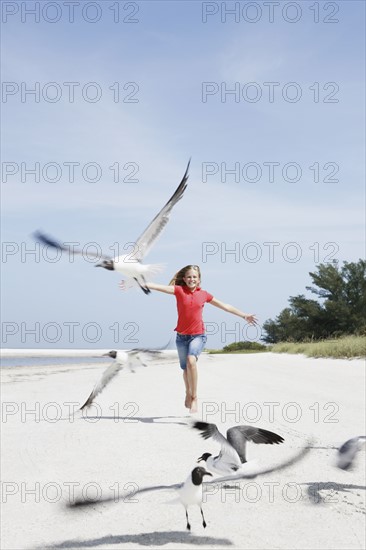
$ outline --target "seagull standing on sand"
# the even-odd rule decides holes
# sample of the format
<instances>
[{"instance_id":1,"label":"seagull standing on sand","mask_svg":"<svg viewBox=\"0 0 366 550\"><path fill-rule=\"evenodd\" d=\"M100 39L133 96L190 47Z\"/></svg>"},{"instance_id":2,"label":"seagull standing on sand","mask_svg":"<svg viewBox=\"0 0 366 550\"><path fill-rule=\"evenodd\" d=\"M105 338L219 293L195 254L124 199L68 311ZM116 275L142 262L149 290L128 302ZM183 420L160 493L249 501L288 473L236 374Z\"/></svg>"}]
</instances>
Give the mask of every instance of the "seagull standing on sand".
<instances>
[{"instance_id":1,"label":"seagull standing on sand","mask_svg":"<svg viewBox=\"0 0 366 550\"><path fill-rule=\"evenodd\" d=\"M348 440L338 449L336 465L341 469L345 470L349 469L352 465L357 453L361 448L363 442L364 444L366 440L366 436L358 436Z\"/></svg>"},{"instance_id":2,"label":"seagull standing on sand","mask_svg":"<svg viewBox=\"0 0 366 550\"><path fill-rule=\"evenodd\" d=\"M79 410L83 410L85 408L90 407L94 400L120 371L122 368L129 368L131 372L135 372L134 367L137 366L142 366L147 367L147 365L144 361L144 357L152 359L160 355L162 350L154 350L139 348L130 350L124 351L112 350L102 356L110 356L115 360L104 372L99 380L94 387L88 398Z\"/></svg>"},{"instance_id":3,"label":"seagull standing on sand","mask_svg":"<svg viewBox=\"0 0 366 550\"><path fill-rule=\"evenodd\" d=\"M179 502L184 506L186 515L186 526L187 530L191 530L191 526L189 522L188 513L188 507L194 505L199 506L203 522L202 524L205 529L206 527L206 523L203 512L202 505L202 484L204 476L212 476L212 474L200 466L196 466L190 473L184 483L179 483L172 485L165 485L153 486L142 488L133 493L133 495L128 495L134 497L139 494L160 490L174 490L177 494L177 498L172 502ZM115 495L114 497L109 497L98 500L76 500L74 503L69 505L71 508L88 506L110 501L117 502ZM125 497L121 498L123 502Z\"/></svg>"},{"instance_id":4,"label":"seagull standing on sand","mask_svg":"<svg viewBox=\"0 0 366 550\"><path fill-rule=\"evenodd\" d=\"M278 444L284 441L282 437L270 431L259 428L248 426L236 426L227 430L226 438L222 435L215 424L198 421L193 423L192 428L199 430L204 439L212 438L222 446L219 455L213 457L211 453L204 453L197 461L205 461L208 470L220 474L232 474L239 473L243 469L243 465L247 462L246 457L246 444L248 440L258 444Z\"/></svg>"},{"instance_id":5,"label":"seagull standing on sand","mask_svg":"<svg viewBox=\"0 0 366 550\"><path fill-rule=\"evenodd\" d=\"M192 505L197 505L199 506L203 522L202 523L203 527L206 528L206 523L203 512L202 505L202 484L204 476L211 476L213 475L202 467L195 467L189 475L184 483L177 489L178 493L178 497L185 509L187 525L186 526L187 530L191 530L191 526L189 522L188 513L188 507Z\"/></svg>"},{"instance_id":6,"label":"seagull standing on sand","mask_svg":"<svg viewBox=\"0 0 366 550\"><path fill-rule=\"evenodd\" d=\"M191 528L188 517L188 507L192 505L199 505L203 522L203 527L207 527L202 509L203 489L212 485L217 485L228 481L252 478L258 475L265 475L277 471L283 470L292 466L306 456L311 448L309 441L307 446L300 449L299 453L278 465L270 466L263 470L257 471L255 475L245 473L241 471L235 475L230 475L218 478L208 481L203 481L204 476L212 476L212 474L200 466L196 467L192 470L184 483L179 483L172 485L160 485L144 487L139 489L132 494L122 494L105 497L93 500L89 499L86 500L84 496L67 505L71 509L82 507L95 506L109 502L112 503L124 502L127 497L133 497L144 493L162 490L173 490L177 492L177 497L176 501L180 502L185 508L187 522L186 527L189 531Z\"/></svg>"},{"instance_id":7,"label":"seagull standing on sand","mask_svg":"<svg viewBox=\"0 0 366 550\"><path fill-rule=\"evenodd\" d=\"M169 220L170 214L174 206L182 197L187 186L188 172L190 161L189 161L184 175L181 182L172 196L136 241L134 251L130 254L118 256L114 258L106 255L101 255L88 252L88 256L94 256L99 259L103 258L102 262L94 266L97 267L102 267L108 270L114 270L123 274L129 279L137 283L145 294L150 293L150 289L147 287L146 280L150 275L156 273L161 270L161 266L156 264L142 264L143 260L161 233L163 229ZM43 244L71 254L82 254L83 251L66 246L37 230L33 235L35 239Z\"/></svg>"}]
</instances>

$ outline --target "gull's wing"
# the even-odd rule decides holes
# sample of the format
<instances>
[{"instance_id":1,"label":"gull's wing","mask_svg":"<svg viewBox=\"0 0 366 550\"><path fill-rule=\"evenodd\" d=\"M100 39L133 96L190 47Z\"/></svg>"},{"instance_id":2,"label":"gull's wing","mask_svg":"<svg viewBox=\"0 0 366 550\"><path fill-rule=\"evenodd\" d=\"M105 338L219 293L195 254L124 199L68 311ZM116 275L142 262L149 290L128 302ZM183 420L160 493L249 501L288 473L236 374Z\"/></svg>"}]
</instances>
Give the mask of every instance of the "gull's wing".
<instances>
[{"instance_id":1,"label":"gull's wing","mask_svg":"<svg viewBox=\"0 0 366 550\"><path fill-rule=\"evenodd\" d=\"M166 345L160 348L134 348L127 351L127 353L131 359L131 361L140 364L144 364L142 357L147 358L145 359L151 360L155 359L161 356L162 352L167 349L171 341L171 338Z\"/></svg>"},{"instance_id":2,"label":"gull's wing","mask_svg":"<svg viewBox=\"0 0 366 550\"><path fill-rule=\"evenodd\" d=\"M127 355L128 353L128 367L133 373L135 367L141 367L139 366L147 367L146 361L150 361L156 358L161 355L161 351L156 350L142 349L135 349L133 350L128 350Z\"/></svg>"},{"instance_id":3,"label":"gull's wing","mask_svg":"<svg viewBox=\"0 0 366 550\"><path fill-rule=\"evenodd\" d=\"M188 171L190 164L190 160L189 161L185 173L179 185L172 196L165 205L155 217L149 225L136 241L136 247L137 251L134 257L138 260L142 260L156 240L169 220L170 213L175 204L182 198L187 185L188 175Z\"/></svg>"},{"instance_id":4,"label":"gull's wing","mask_svg":"<svg viewBox=\"0 0 366 550\"><path fill-rule=\"evenodd\" d=\"M81 406L79 410L83 410L85 408L90 406L94 400L96 396L102 392L103 390L118 373L124 365L116 361L114 361L104 372L92 391L85 403Z\"/></svg>"},{"instance_id":5,"label":"gull's wing","mask_svg":"<svg viewBox=\"0 0 366 550\"><path fill-rule=\"evenodd\" d=\"M309 441L307 446L301 449L297 454L286 461L281 463L276 466L269 467L265 469L250 473L244 473L234 474L217 478L211 481L203 482L203 486L232 481L243 479L248 479L263 475L266 475L275 471L283 470L293 465L304 458L308 453L312 447L311 446L312 441Z\"/></svg>"},{"instance_id":6,"label":"gull's wing","mask_svg":"<svg viewBox=\"0 0 366 550\"><path fill-rule=\"evenodd\" d=\"M97 395L101 393L104 389L118 373L126 364L125 361L121 362L115 360L104 372L86 401L79 410L81 410L91 405ZM127 350L127 366L132 370L134 365L145 365L139 354L145 354L149 360L161 354L161 351L142 348L135 348L137 349Z\"/></svg>"},{"instance_id":7,"label":"gull's wing","mask_svg":"<svg viewBox=\"0 0 366 550\"><path fill-rule=\"evenodd\" d=\"M37 241L47 246L55 248L64 252L69 252L69 254L83 254L83 251L80 249L76 249L73 247L65 246L58 241L51 237L46 235L40 231L33 232L33 238ZM111 256L102 255L96 252L92 252L88 251L87 256L90 257L96 257L97 259L101 259L112 260Z\"/></svg>"},{"instance_id":8,"label":"gull's wing","mask_svg":"<svg viewBox=\"0 0 366 550\"><path fill-rule=\"evenodd\" d=\"M228 464L230 467L234 466L237 468L240 464L240 460L238 454L236 450L220 432L215 424L200 421L196 421L192 424L192 428L196 429L200 431L200 435L205 439L211 438L220 444L221 448L220 455L220 462Z\"/></svg>"},{"instance_id":9,"label":"gull's wing","mask_svg":"<svg viewBox=\"0 0 366 550\"><path fill-rule=\"evenodd\" d=\"M139 354L143 354L147 355L149 359L152 359L157 357L162 354L162 350L155 349L141 348L137 348L135 349L131 349L126 352L132 356L136 356Z\"/></svg>"},{"instance_id":10,"label":"gull's wing","mask_svg":"<svg viewBox=\"0 0 366 550\"><path fill-rule=\"evenodd\" d=\"M131 498L139 494L161 490L178 490L183 487L184 483L177 483L179 484L151 486L144 487L130 494L125 493L120 495L115 495L108 497L92 500L77 499L73 502L68 504L67 507L72 508L77 508L97 505L109 502L119 503L127 498ZM254 474L236 474L217 478L211 481L203 482L202 485L204 486L236 480L255 477L258 475L264 475L276 471L282 470L296 463L305 457L311 448L309 442L308 446L302 449L294 456L281 464L259 471Z\"/></svg>"},{"instance_id":11,"label":"gull's wing","mask_svg":"<svg viewBox=\"0 0 366 550\"><path fill-rule=\"evenodd\" d=\"M117 503L122 501L123 502L127 499L133 498L137 495L145 493L150 492L161 490L179 490L185 484L181 483L169 485L163 485L151 486L143 487L132 493L125 493L93 500L75 499L75 501L67 505L68 508L85 507L92 505L96 505L103 504L108 502L112 502Z\"/></svg>"},{"instance_id":12,"label":"gull's wing","mask_svg":"<svg viewBox=\"0 0 366 550\"><path fill-rule=\"evenodd\" d=\"M359 436L350 439L343 443L341 447L338 449L337 456L337 461L336 465L340 468L346 470L351 467L356 455L360 449L360 440L365 440L366 436Z\"/></svg>"},{"instance_id":13,"label":"gull's wing","mask_svg":"<svg viewBox=\"0 0 366 550\"><path fill-rule=\"evenodd\" d=\"M167 350L173 339L173 337L171 337L168 342L164 346L156 348L134 348L130 350L128 350L129 353L140 352L141 352L153 355L156 354L160 354L163 350Z\"/></svg>"},{"instance_id":14,"label":"gull's wing","mask_svg":"<svg viewBox=\"0 0 366 550\"><path fill-rule=\"evenodd\" d=\"M246 442L250 441L257 444L277 444L281 443L285 440L276 433L263 429L250 426L236 426L227 430L227 440L237 452L242 463L246 462Z\"/></svg>"}]
</instances>

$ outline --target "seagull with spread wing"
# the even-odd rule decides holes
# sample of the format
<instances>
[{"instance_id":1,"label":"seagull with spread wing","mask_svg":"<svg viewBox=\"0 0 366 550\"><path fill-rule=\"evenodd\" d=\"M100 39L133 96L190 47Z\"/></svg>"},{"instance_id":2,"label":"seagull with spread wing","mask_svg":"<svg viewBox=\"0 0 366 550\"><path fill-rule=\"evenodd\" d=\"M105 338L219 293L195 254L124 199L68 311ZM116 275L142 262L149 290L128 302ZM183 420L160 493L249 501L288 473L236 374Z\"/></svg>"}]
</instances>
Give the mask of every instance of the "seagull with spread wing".
<instances>
[{"instance_id":1,"label":"seagull with spread wing","mask_svg":"<svg viewBox=\"0 0 366 550\"><path fill-rule=\"evenodd\" d=\"M299 452L294 455L280 464L259 470L253 474L247 474L243 472L236 473L208 481L203 481L204 476L212 476L212 474L202 467L195 467L190 473L184 483L179 483L168 485L160 485L141 487L131 495L125 493L116 495L106 496L96 499L77 498L66 505L70 508L75 509L92 506L94 507L106 503L113 503L126 502L126 498L160 490L174 492L177 498L174 500L183 504L186 512L186 527L189 531L191 527L188 518L188 507L192 505L198 505L201 511L203 528L206 524L202 509L203 491L212 485L218 485L229 481L238 480L251 479L256 476L267 475L276 471L280 471L292 466L303 459L307 455L311 448L309 441L307 446L301 448Z\"/></svg>"},{"instance_id":2,"label":"seagull with spread wing","mask_svg":"<svg viewBox=\"0 0 366 550\"><path fill-rule=\"evenodd\" d=\"M200 466L195 466L184 482L168 485L162 485L145 487L137 490L131 495L127 495L130 497L140 494L154 491L165 490L174 492L175 496L174 500L168 502L171 503L180 503L185 507L186 521L186 529L190 531L191 527L188 515L188 508L196 504L200 509L203 527L206 528L206 523L202 507L203 493L202 489L203 479L206 476L212 476L212 474ZM68 505L71 508L81 507L113 501L115 503L119 501L119 497L108 497L96 500L78 500ZM124 495L121 500L124 501L126 495Z\"/></svg>"},{"instance_id":3,"label":"seagull with spread wing","mask_svg":"<svg viewBox=\"0 0 366 550\"><path fill-rule=\"evenodd\" d=\"M221 445L220 453L215 457L210 453L204 453L198 460L198 462L205 461L208 470L219 474L232 474L239 473L247 462L246 455L246 443L249 441L259 444L278 444L283 442L284 440L281 436L273 432L260 428L249 426L235 426L227 430L226 439L217 428L216 424L199 421L194 421L192 428L197 429L203 438L207 439L211 438Z\"/></svg>"},{"instance_id":4,"label":"seagull with spread wing","mask_svg":"<svg viewBox=\"0 0 366 550\"><path fill-rule=\"evenodd\" d=\"M135 372L135 366L147 366L144 360L153 359L159 356L162 352L162 350L157 350L140 348L130 349L132 350L120 351L112 350L102 356L108 356L114 359L114 362L105 370L93 389L89 396L79 410L82 410L90 407L94 400L116 376L122 369L127 368L132 372Z\"/></svg>"},{"instance_id":5,"label":"seagull with spread wing","mask_svg":"<svg viewBox=\"0 0 366 550\"><path fill-rule=\"evenodd\" d=\"M189 161L184 175L179 185L172 196L140 236L135 243L134 251L126 255L121 255L114 258L96 253L94 255L98 259L104 259L101 263L94 265L97 267L102 267L108 270L123 273L128 279L137 283L145 294L151 293L147 285L146 280L150 275L160 271L161 266L156 264L144 264L143 260L157 239L168 222L172 210L175 204L182 198L187 185L189 165ZM33 235L35 239L43 244L71 254L82 254L83 251L66 246L41 232L37 231ZM88 251L88 256L92 256L93 254Z\"/></svg>"}]
</instances>

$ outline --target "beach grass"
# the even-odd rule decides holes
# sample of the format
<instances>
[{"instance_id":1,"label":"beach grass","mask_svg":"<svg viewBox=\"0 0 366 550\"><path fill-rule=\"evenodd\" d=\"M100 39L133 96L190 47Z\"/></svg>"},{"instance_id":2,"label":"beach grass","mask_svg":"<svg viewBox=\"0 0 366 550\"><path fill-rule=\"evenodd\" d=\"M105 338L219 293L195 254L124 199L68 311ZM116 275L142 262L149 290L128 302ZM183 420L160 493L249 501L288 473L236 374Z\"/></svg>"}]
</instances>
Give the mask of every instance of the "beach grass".
<instances>
[{"instance_id":1,"label":"beach grass","mask_svg":"<svg viewBox=\"0 0 366 550\"><path fill-rule=\"evenodd\" d=\"M271 351L270 347L266 348L261 350L253 350L255 349L247 350L243 350L227 351L223 349L218 350L216 349L207 349L204 351L210 354L238 354L246 354L261 353Z\"/></svg>"},{"instance_id":2,"label":"beach grass","mask_svg":"<svg viewBox=\"0 0 366 550\"><path fill-rule=\"evenodd\" d=\"M281 342L267 346L263 346L263 349L247 349L231 350L223 349L219 350L211 349L206 350L207 353L214 354L226 354L224 353L237 354L260 353L267 352L297 354L303 354L309 357L317 358L321 357L336 358L359 358L366 357L366 336L356 336L352 335L333 339L314 342Z\"/></svg>"},{"instance_id":3,"label":"beach grass","mask_svg":"<svg viewBox=\"0 0 366 550\"><path fill-rule=\"evenodd\" d=\"M303 354L309 357L349 358L362 357L366 356L366 336L346 336L339 338L320 341L316 342L298 343L283 342L275 344L270 347L270 351L276 353L280 353Z\"/></svg>"}]
</instances>

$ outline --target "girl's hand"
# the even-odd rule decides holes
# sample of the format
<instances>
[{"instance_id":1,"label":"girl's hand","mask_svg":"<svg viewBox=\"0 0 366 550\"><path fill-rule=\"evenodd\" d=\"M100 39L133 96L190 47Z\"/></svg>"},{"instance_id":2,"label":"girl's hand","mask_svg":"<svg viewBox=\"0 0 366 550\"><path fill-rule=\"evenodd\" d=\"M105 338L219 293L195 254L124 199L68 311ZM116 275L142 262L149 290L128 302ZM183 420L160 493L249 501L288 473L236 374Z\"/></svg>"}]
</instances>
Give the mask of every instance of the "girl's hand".
<instances>
[{"instance_id":1,"label":"girl's hand","mask_svg":"<svg viewBox=\"0 0 366 550\"><path fill-rule=\"evenodd\" d=\"M255 316L255 314L246 314L245 313L244 318L249 324L253 324L254 325L258 324L258 322Z\"/></svg>"},{"instance_id":2,"label":"girl's hand","mask_svg":"<svg viewBox=\"0 0 366 550\"><path fill-rule=\"evenodd\" d=\"M120 290L125 291L126 289L126 285L125 280L121 280L119 284L118 285L120 289Z\"/></svg>"}]
</instances>

